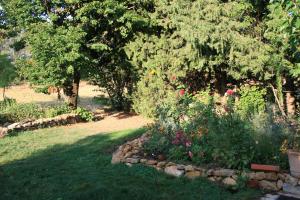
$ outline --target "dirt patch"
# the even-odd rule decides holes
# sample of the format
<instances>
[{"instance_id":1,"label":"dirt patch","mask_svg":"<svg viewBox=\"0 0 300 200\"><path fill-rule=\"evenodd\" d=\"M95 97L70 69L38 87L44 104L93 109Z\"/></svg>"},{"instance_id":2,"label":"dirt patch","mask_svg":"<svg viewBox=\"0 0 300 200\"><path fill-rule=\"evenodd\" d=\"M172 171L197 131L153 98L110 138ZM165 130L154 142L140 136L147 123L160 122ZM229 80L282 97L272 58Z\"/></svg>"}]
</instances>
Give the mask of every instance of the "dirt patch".
<instances>
[{"instance_id":1,"label":"dirt patch","mask_svg":"<svg viewBox=\"0 0 300 200\"><path fill-rule=\"evenodd\" d=\"M10 98L16 99L18 103L36 103L42 105L49 106L53 105L62 104L63 100L59 101L57 97L57 94L51 94L49 95L41 93L37 93L31 88L29 84L25 83L27 84L18 85L9 87L6 92L6 96ZM96 86L91 85L86 82L87 81L83 81L80 83L79 96L79 106L81 106L91 110L94 111L100 108L102 108L102 106L98 104L93 100L95 96L103 95L104 94L98 90L100 89ZM0 100L1 101L2 100L2 96L1 95Z\"/></svg>"}]
</instances>

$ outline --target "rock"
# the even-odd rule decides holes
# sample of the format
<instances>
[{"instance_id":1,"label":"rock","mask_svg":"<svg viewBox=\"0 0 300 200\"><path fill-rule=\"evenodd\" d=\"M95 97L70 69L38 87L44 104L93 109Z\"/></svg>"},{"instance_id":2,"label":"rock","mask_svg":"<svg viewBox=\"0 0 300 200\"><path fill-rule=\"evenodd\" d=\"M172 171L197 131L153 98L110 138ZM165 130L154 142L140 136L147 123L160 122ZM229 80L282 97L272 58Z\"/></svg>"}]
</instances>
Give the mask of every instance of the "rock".
<instances>
[{"instance_id":1,"label":"rock","mask_svg":"<svg viewBox=\"0 0 300 200\"><path fill-rule=\"evenodd\" d=\"M126 158L126 162L128 163L135 164L139 163L139 159L137 158Z\"/></svg>"},{"instance_id":2,"label":"rock","mask_svg":"<svg viewBox=\"0 0 300 200\"><path fill-rule=\"evenodd\" d=\"M300 195L300 186L294 186L290 184L286 183L284 183L283 186L283 190L284 192L296 195Z\"/></svg>"},{"instance_id":3,"label":"rock","mask_svg":"<svg viewBox=\"0 0 300 200\"><path fill-rule=\"evenodd\" d=\"M149 160L145 163L148 165L156 165L158 162L155 160Z\"/></svg>"},{"instance_id":4,"label":"rock","mask_svg":"<svg viewBox=\"0 0 300 200\"><path fill-rule=\"evenodd\" d=\"M8 129L3 127L0 127L0 138L3 137L8 134Z\"/></svg>"},{"instance_id":5,"label":"rock","mask_svg":"<svg viewBox=\"0 0 300 200\"><path fill-rule=\"evenodd\" d=\"M238 180L238 176L237 175L233 175L232 178L237 181Z\"/></svg>"},{"instance_id":6,"label":"rock","mask_svg":"<svg viewBox=\"0 0 300 200\"><path fill-rule=\"evenodd\" d=\"M185 169L185 165L177 165L177 169L180 170L184 170Z\"/></svg>"},{"instance_id":7,"label":"rock","mask_svg":"<svg viewBox=\"0 0 300 200\"><path fill-rule=\"evenodd\" d=\"M179 170L178 171L177 166L170 166L166 167L164 171L166 171L164 172L170 175L178 177L182 176L184 173L184 171L183 170Z\"/></svg>"},{"instance_id":8,"label":"rock","mask_svg":"<svg viewBox=\"0 0 300 200\"><path fill-rule=\"evenodd\" d=\"M140 163L141 163L145 164L147 161L147 159L140 159Z\"/></svg>"},{"instance_id":9,"label":"rock","mask_svg":"<svg viewBox=\"0 0 300 200\"><path fill-rule=\"evenodd\" d=\"M256 180L251 179L253 180L248 180L247 185L248 187L253 188L259 188L259 182Z\"/></svg>"},{"instance_id":10,"label":"rock","mask_svg":"<svg viewBox=\"0 0 300 200\"><path fill-rule=\"evenodd\" d=\"M265 178L265 173L263 172L255 172L257 173L251 172L253 173L248 173L247 175L249 179L254 180L264 180Z\"/></svg>"},{"instance_id":11,"label":"rock","mask_svg":"<svg viewBox=\"0 0 300 200\"><path fill-rule=\"evenodd\" d=\"M228 177L226 178L222 181L223 183L224 184L228 186L235 186L237 184L236 180L235 180L232 178Z\"/></svg>"},{"instance_id":12,"label":"rock","mask_svg":"<svg viewBox=\"0 0 300 200\"><path fill-rule=\"evenodd\" d=\"M168 162L166 166L172 166L176 165L176 164L172 162Z\"/></svg>"},{"instance_id":13,"label":"rock","mask_svg":"<svg viewBox=\"0 0 300 200\"><path fill-rule=\"evenodd\" d=\"M219 170L215 170L213 173L214 176L229 177L234 175L235 173L235 171L230 169L221 169Z\"/></svg>"},{"instance_id":14,"label":"rock","mask_svg":"<svg viewBox=\"0 0 300 200\"><path fill-rule=\"evenodd\" d=\"M259 186L262 190L267 191L278 191L276 183L264 180L260 181L259 182Z\"/></svg>"},{"instance_id":15,"label":"rock","mask_svg":"<svg viewBox=\"0 0 300 200\"><path fill-rule=\"evenodd\" d=\"M161 167L160 168L165 167L166 164L168 164L164 161L159 162L157 163L157 167Z\"/></svg>"},{"instance_id":16,"label":"rock","mask_svg":"<svg viewBox=\"0 0 300 200\"><path fill-rule=\"evenodd\" d=\"M279 173L278 176L278 178L282 180L283 181L285 181L286 177L286 174Z\"/></svg>"},{"instance_id":17,"label":"rock","mask_svg":"<svg viewBox=\"0 0 300 200\"><path fill-rule=\"evenodd\" d=\"M266 180L277 181L278 177L276 173L272 172L268 173L265 173L265 178Z\"/></svg>"},{"instance_id":18,"label":"rock","mask_svg":"<svg viewBox=\"0 0 300 200\"><path fill-rule=\"evenodd\" d=\"M216 180L214 177L210 177L207 179L213 182L217 181Z\"/></svg>"},{"instance_id":19,"label":"rock","mask_svg":"<svg viewBox=\"0 0 300 200\"><path fill-rule=\"evenodd\" d=\"M121 154L122 153L118 151L114 153L113 153L112 157L111 164L116 164L120 163L123 158Z\"/></svg>"},{"instance_id":20,"label":"rock","mask_svg":"<svg viewBox=\"0 0 300 200\"><path fill-rule=\"evenodd\" d=\"M14 123L6 127L10 130L12 130L18 127L16 126L19 126L19 123Z\"/></svg>"},{"instance_id":21,"label":"rock","mask_svg":"<svg viewBox=\"0 0 300 200\"><path fill-rule=\"evenodd\" d=\"M286 175L285 182L293 186L296 186L298 182L298 179L293 177L289 175Z\"/></svg>"},{"instance_id":22,"label":"rock","mask_svg":"<svg viewBox=\"0 0 300 200\"><path fill-rule=\"evenodd\" d=\"M126 164L128 167L132 167L132 164L131 163L127 163Z\"/></svg>"},{"instance_id":23,"label":"rock","mask_svg":"<svg viewBox=\"0 0 300 200\"><path fill-rule=\"evenodd\" d=\"M278 190L281 190L283 186L284 182L283 181L279 179L277 182L276 187L277 185Z\"/></svg>"},{"instance_id":24,"label":"rock","mask_svg":"<svg viewBox=\"0 0 300 200\"><path fill-rule=\"evenodd\" d=\"M214 170L212 169L208 169L210 170L206 170L208 171L206 172L208 176L210 176L214 174Z\"/></svg>"},{"instance_id":25,"label":"rock","mask_svg":"<svg viewBox=\"0 0 300 200\"><path fill-rule=\"evenodd\" d=\"M186 171L185 177L190 178L188 179L193 179L198 177L201 176L201 172L199 171L188 171L187 173Z\"/></svg>"},{"instance_id":26,"label":"rock","mask_svg":"<svg viewBox=\"0 0 300 200\"><path fill-rule=\"evenodd\" d=\"M184 166L186 167L184 168L186 172L193 171L194 171L194 167L191 165L186 165L188 166Z\"/></svg>"}]
</instances>

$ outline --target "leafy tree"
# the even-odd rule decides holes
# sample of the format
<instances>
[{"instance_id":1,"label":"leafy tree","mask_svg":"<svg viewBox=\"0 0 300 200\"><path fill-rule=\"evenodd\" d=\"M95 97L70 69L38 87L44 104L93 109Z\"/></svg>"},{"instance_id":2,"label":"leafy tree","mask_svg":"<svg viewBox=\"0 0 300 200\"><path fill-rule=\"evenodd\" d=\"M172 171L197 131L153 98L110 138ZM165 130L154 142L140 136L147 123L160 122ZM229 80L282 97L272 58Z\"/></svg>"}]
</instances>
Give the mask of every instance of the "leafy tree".
<instances>
[{"instance_id":1,"label":"leafy tree","mask_svg":"<svg viewBox=\"0 0 300 200\"><path fill-rule=\"evenodd\" d=\"M282 91L285 90L287 112L292 115L295 114L296 105L295 92L296 86L300 84L297 79L300 74L300 1L297 0L293 1L281 1L271 1L269 5L269 13L265 21L267 28L265 35L265 38L270 42L274 49L273 60L276 67L276 75L278 82L277 86L279 91L279 96L283 99Z\"/></svg>"},{"instance_id":2,"label":"leafy tree","mask_svg":"<svg viewBox=\"0 0 300 200\"><path fill-rule=\"evenodd\" d=\"M10 61L7 55L0 55L0 87L3 88L3 93L2 93L4 101L6 99L5 92L6 87L7 87L12 83L16 76L16 73L15 68Z\"/></svg>"},{"instance_id":3,"label":"leafy tree","mask_svg":"<svg viewBox=\"0 0 300 200\"><path fill-rule=\"evenodd\" d=\"M252 16L254 11L252 4L248 2L238 1L202 0L193 1L185 0L178 1L156 1L155 8L155 12L151 16L156 19L159 35L150 35L144 34L137 38L135 42L128 45L128 52L134 64L140 67L141 71L141 79L138 84L138 89L135 100L135 108L140 112L153 114L155 110L164 100L169 98L174 99L179 88L183 88L188 92L193 93L204 89L208 87L217 93L222 97L225 93L227 83L243 83L246 79L263 80L270 80L273 76L272 69L269 65L271 48L263 42L261 38L253 34L255 31L255 20Z\"/></svg>"}]
</instances>

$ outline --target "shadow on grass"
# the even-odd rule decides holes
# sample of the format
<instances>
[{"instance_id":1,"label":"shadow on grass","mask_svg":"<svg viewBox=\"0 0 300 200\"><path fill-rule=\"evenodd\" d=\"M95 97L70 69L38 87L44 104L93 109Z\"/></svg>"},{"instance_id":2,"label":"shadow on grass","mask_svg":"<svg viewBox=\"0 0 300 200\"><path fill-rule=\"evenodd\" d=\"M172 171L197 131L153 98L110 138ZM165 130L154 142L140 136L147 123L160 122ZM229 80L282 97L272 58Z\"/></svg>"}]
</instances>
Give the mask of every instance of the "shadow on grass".
<instances>
[{"instance_id":1,"label":"shadow on grass","mask_svg":"<svg viewBox=\"0 0 300 200\"><path fill-rule=\"evenodd\" d=\"M111 154L117 146L123 143L127 140L142 134L146 130L140 129L125 136L115 133L103 135L101 134L85 138L73 144L65 145L56 145L48 147L46 150L38 151L26 159L11 162L0 166L0 199L11 200L89 200L133 200L137 199L147 200L176 199L180 200L189 199L205 200L242 199L253 199L257 192L249 190L233 194L218 186L203 179L198 179L191 181L184 178L180 179L168 176L162 173L158 172L154 169L138 165L130 168L123 164L115 165L110 165Z\"/></svg>"}]
</instances>

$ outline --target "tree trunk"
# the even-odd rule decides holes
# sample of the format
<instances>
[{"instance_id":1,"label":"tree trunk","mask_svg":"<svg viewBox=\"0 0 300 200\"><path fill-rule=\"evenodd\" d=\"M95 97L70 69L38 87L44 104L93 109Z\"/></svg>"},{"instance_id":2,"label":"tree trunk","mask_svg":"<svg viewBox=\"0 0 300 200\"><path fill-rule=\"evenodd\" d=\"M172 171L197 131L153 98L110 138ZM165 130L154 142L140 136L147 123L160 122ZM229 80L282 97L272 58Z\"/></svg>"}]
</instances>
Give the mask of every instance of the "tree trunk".
<instances>
[{"instance_id":1,"label":"tree trunk","mask_svg":"<svg viewBox=\"0 0 300 200\"><path fill-rule=\"evenodd\" d=\"M295 86L292 78L288 77L286 80L286 106L287 112L289 116L294 116L296 112L296 99L294 95Z\"/></svg>"},{"instance_id":2,"label":"tree trunk","mask_svg":"<svg viewBox=\"0 0 300 200\"><path fill-rule=\"evenodd\" d=\"M77 108L78 98L79 87L80 79L80 73L77 71L74 72L73 80L64 85L64 93L66 96L66 101L69 107L73 109L75 109Z\"/></svg>"},{"instance_id":3,"label":"tree trunk","mask_svg":"<svg viewBox=\"0 0 300 200\"><path fill-rule=\"evenodd\" d=\"M6 87L4 85L3 90L3 101L5 101L6 95L5 97Z\"/></svg>"}]
</instances>

